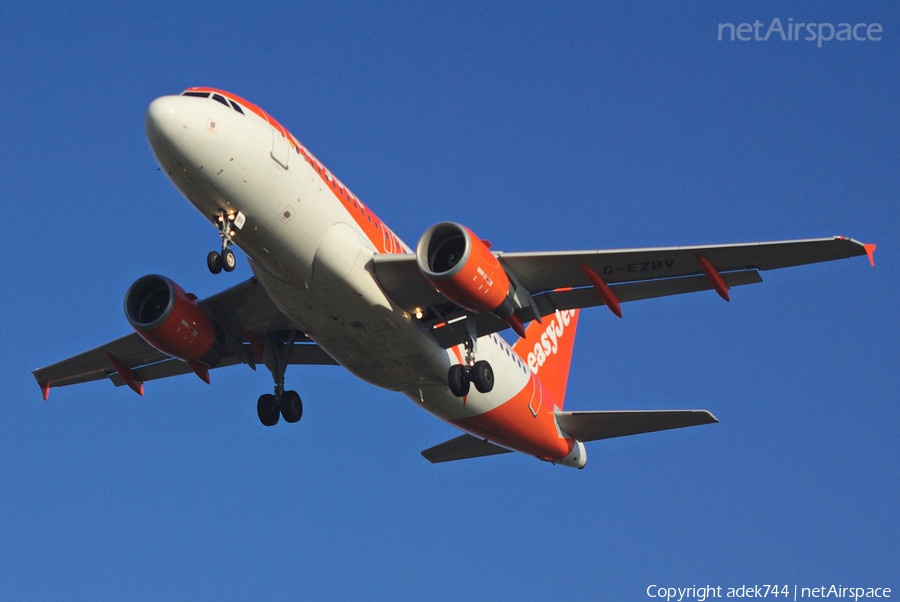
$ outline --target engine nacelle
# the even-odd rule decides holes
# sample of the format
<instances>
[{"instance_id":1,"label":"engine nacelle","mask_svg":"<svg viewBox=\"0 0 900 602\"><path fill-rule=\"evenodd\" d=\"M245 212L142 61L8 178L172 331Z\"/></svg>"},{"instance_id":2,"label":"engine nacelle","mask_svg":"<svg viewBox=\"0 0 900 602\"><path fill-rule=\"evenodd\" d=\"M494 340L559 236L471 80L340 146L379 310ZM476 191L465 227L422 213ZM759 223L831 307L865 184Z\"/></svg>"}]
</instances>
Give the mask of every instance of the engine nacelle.
<instances>
[{"instance_id":1,"label":"engine nacelle","mask_svg":"<svg viewBox=\"0 0 900 602\"><path fill-rule=\"evenodd\" d=\"M156 349L168 355L186 362L199 361L208 366L215 366L221 358L216 345L216 327L196 302L196 297L189 295L172 280L158 275L148 275L135 282L126 293L124 306L127 319L140 336Z\"/></svg>"},{"instance_id":2,"label":"engine nacelle","mask_svg":"<svg viewBox=\"0 0 900 602\"><path fill-rule=\"evenodd\" d=\"M424 233L417 246L417 265L427 280L444 296L461 307L477 312L492 312L506 320L513 312L515 307L510 298L510 283L504 268L484 243L467 228L455 223L445 222L434 225Z\"/></svg>"}]
</instances>

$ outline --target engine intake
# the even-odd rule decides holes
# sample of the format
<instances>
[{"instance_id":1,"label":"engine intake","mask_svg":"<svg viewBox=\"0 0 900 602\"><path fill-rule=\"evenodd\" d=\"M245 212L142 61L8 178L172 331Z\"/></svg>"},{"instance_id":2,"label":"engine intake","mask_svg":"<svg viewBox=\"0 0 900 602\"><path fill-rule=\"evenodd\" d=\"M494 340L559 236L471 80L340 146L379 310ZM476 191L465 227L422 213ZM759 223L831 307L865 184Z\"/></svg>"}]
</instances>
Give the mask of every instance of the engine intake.
<instances>
[{"instance_id":1,"label":"engine intake","mask_svg":"<svg viewBox=\"0 0 900 602\"><path fill-rule=\"evenodd\" d=\"M504 319L509 319L515 307L510 297L510 284L507 274L495 256L489 251L488 246L466 227L455 223L443 222L430 227L420 239L416 251L418 267L427 280L444 296L458 305L474 312L492 312Z\"/></svg>"},{"instance_id":2,"label":"engine intake","mask_svg":"<svg viewBox=\"0 0 900 602\"><path fill-rule=\"evenodd\" d=\"M158 275L148 275L136 281L126 293L124 305L126 317L137 333L153 347L168 355L186 362L199 361L210 367L215 366L221 358L216 345L217 336L216 327L196 301L196 297L188 294L172 280Z\"/></svg>"}]
</instances>

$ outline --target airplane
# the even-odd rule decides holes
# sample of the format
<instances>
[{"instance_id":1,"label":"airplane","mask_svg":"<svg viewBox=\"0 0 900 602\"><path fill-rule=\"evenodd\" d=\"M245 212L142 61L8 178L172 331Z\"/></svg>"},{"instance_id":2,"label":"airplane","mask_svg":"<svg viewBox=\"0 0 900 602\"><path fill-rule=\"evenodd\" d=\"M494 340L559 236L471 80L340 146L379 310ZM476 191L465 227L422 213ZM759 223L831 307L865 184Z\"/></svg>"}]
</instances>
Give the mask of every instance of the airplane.
<instances>
[{"instance_id":1,"label":"airplane","mask_svg":"<svg viewBox=\"0 0 900 602\"><path fill-rule=\"evenodd\" d=\"M244 251L254 276L202 301L165 276L149 275L138 279L125 293L124 314L135 332L81 354L33 372L46 401L51 388L108 378L143 395L145 382L191 372L210 384L210 370L240 364L265 366L273 375L274 391L257 399L258 417L264 426L298 422L304 409L298 392L285 389L285 372L288 365L340 365L359 378L378 387L403 393L420 407L462 431L459 436L421 452L433 464L517 451L560 466L583 468L586 462L584 442L718 422L707 410L627 411L563 411L566 387L580 309L604 305L621 319L623 302L709 290L730 301L730 288L762 282L760 271L867 255L872 266L874 247L846 237L736 244L634 249L504 253L463 225L444 221L427 229L413 251L282 125L261 108L233 94L213 88L195 87L153 100L145 114L145 130L156 160L176 188L216 227L222 244L206 256L211 273L231 272L237 264L232 245ZM520 337L512 346L498 334L508 328Z\"/></svg>"}]
</instances>

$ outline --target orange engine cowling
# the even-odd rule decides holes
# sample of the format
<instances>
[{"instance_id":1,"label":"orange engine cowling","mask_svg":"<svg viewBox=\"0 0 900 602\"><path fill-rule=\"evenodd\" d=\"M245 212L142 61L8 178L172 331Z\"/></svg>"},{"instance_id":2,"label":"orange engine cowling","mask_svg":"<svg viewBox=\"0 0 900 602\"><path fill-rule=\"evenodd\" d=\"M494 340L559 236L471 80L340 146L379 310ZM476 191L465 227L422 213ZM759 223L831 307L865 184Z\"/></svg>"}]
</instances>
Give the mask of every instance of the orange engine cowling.
<instances>
[{"instance_id":1,"label":"orange engine cowling","mask_svg":"<svg viewBox=\"0 0 900 602\"><path fill-rule=\"evenodd\" d=\"M215 366L221 358L216 345L216 327L196 302L196 297L188 294L172 280L158 275L148 275L138 280L129 288L125 298L125 314L130 324L144 340L163 353L186 362L198 361L210 367Z\"/></svg>"},{"instance_id":2,"label":"orange engine cowling","mask_svg":"<svg viewBox=\"0 0 900 602\"><path fill-rule=\"evenodd\" d=\"M434 225L424 233L418 244L416 253L418 267L428 281L444 296L461 307L477 312L492 312L506 320L513 312L514 306L510 298L510 282L503 267L485 244L467 228L455 223L445 222Z\"/></svg>"}]
</instances>

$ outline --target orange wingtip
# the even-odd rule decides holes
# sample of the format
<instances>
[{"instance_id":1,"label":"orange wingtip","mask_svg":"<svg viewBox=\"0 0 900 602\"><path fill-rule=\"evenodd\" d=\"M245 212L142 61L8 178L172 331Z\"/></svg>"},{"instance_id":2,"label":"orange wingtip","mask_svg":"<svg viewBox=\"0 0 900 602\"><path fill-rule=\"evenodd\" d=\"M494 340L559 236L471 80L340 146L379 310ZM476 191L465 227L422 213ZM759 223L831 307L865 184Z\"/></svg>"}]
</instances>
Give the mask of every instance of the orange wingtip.
<instances>
[{"instance_id":1,"label":"orange wingtip","mask_svg":"<svg viewBox=\"0 0 900 602\"><path fill-rule=\"evenodd\" d=\"M50 381L49 380L39 386L41 386L41 387L43 398L46 402L48 400L49 394L50 385Z\"/></svg>"},{"instance_id":2,"label":"orange wingtip","mask_svg":"<svg viewBox=\"0 0 900 602\"><path fill-rule=\"evenodd\" d=\"M871 266L874 267L874 259L873 254L877 246L873 244L864 244L863 246L865 250L870 261Z\"/></svg>"}]
</instances>

